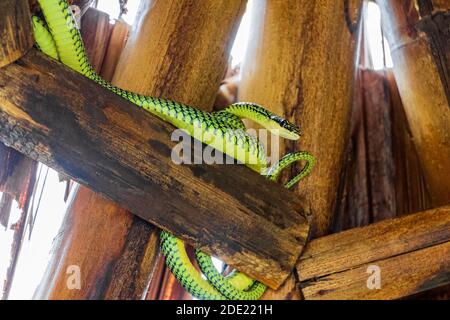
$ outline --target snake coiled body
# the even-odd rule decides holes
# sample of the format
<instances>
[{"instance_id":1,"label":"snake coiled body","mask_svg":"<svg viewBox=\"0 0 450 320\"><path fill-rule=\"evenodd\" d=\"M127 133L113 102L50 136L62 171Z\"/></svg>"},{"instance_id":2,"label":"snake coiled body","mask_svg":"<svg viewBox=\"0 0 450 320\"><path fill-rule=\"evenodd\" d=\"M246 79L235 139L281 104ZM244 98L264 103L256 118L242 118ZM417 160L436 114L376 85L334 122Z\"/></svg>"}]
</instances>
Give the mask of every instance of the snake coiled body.
<instances>
[{"instance_id":1,"label":"snake coiled body","mask_svg":"<svg viewBox=\"0 0 450 320\"><path fill-rule=\"evenodd\" d=\"M209 113L187 105L164 99L137 94L112 85L100 77L91 66L87 58L81 37L66 0L38 0L46 21L33 17L34 32L38 48L48 55L136 105L183 130L191 136L235 159L275 182L284 168L296 161L305 161L306 165L296 176L287 183L286 187L291 187L311 172L315 159L307 152L296 152L287 155L274 165L270 167L263 147L257 139L246 132L245 126L241 119L250 118L272 132L286 138L295 140L299 138L298 127L256 104L250 103L240 103L234 104L219 112ZM161 247L166 259L167 265L185 289L198 298L205 299L257 299L264 293L266 286L236 271L225 277L216 270L209 256L196 249L196 258L201 270L207 279L204 279L190 261L183 242L168 232L161 231Z\"/></svg>"}]
</instances>

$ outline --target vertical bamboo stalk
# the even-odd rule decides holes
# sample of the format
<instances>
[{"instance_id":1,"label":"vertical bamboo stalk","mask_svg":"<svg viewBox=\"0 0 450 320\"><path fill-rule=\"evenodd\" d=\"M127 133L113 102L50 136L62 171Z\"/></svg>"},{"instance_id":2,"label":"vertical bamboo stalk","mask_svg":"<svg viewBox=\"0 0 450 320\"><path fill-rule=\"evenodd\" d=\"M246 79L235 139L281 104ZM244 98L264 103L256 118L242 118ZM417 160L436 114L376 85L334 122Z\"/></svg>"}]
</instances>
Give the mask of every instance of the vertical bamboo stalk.
<instances>
[{"instance_id":1,"label":"vertical bamboo stalk","mask_svg":"<svg viewBox=\"0 0 450 320\"><path fill-rule=\"evenodd\" d=\"M390 46L394 65L394 73L416 147L424 172L425 179L430 195L433 206L444 205L450 201L450 109L446 94L446 85L440 74L438 65L433 54L433 47L430 43L425 33L418 31L419 13L414 1L394 1L378 0L381 9L383 28ZM449 41L448 32L442 32L441 36L443 41ZM423 9L423 3L428 1L421 1Z\"/></svg>"},{"instance_id":2,"label":"vertical bamboo stalk","mask_svg":"<svg viewBox=\"0 0 450 320\"><path fill-rule=\"evenodd\" d=\"M379 71L359 69L357 79L357 98L353 106L350 144L347 153L349 158L345 168L345 174L342 178L338 204L333 225L333 231L337 232L347 229L364 226L371 223L400 215L423 210L428 207L426 190L423 186L423 175L417 155L410 134L407 122L403 112L403 107L391 70Z\"/></svg>"},{"instance_id":3,"label":"vertical bamboo stalk","mask_svg":"<svg viewBox=\"0 0 450 320\"><path fill-rule=\"evenodd\" d=\"M259 1L254 7L252 18L252 34L243 68L242 79L239 91L239 100L259 103L276 113L301 126L303 135L299 142L284 141L280 149L281 154L299 150L305 150L317 157L317 164L311 175L302 181L295 191L308 202L313 223L313 235L319 236L327 233L330 226L345 145L351 99L355 48L354 25L348 25L349 20L356 19L360 2L295 0L297 1ZM269 291L265 294L265 299L296 299L300 298L296 289L295 277L290 277L278 292Z\"/></svg>"},{"instance_id":4,"label":"vertical bamboo stalk","mask_svg":"<svg viewBox=\"0 0 450 320\"><path fill-rule=\"evenodd\" d=\"M114 81L126 88L137 78L143 78L133 86L135 91L167 98L196 106L205 110L211 110L219 85L225 74L229 53L241 18L245 9L245 0L224 1L210 0L204 1L185 0L181 1L169 1L165 4L155 1L143 1L139 10L142 14L136 21L134 29L129 38L114 77ZM133 50L133 46L140 46L139 50Z\"/></svg>"},{"instance_id":5,"label":"vertical bamboo stalk","mask_svg":"<svg viewBox=\"0 0 450 320\"><path fill-rule=\"evenodd\" d=\"M428 192L424 182L424 177L423 172L415 146L411 137L411 133L395 79L391 69L386 73L387 89L389 91L392 116L393 142L392 149L394 153L395 171L395 184L397 211L398 216L415 212L423 211L430 208L430 201Z\"/></svg>"},{"instance_id":6,"label":"vertical bamboo stalk","mask_svg":"<svg viewBox=\"0 0 450 320\"><path fill-rule=\"evenodd\" d=\"M114 75L115 69L119 60L121 54L124 48L130 30L130 26L124 21L120 19L116 21L116 22L112 28L111 34L106 52L102 66L101 74L104 79L108 81L111 81Z\"/></svg>"},{"instance_id":7,"label":"vertical bamboo stalk","mask_svg":"<svg viewBox=\"0 0 450 320\"><path fill-rule=\"evenodd\" d=\"M115 72L113 82L117 85L144 94L164 97L198 106L206 110L211 110L215 94L226 69L227 57L245 7L245 1L210 0L206 1L185 0L161 1L142 1L137 21L130 35ZM47 277L42 283L39 298L45 297L55 299L69 298L74 299L99 298L110 299L140 299L145 297L155 264L159 256L158 230L154 227L88 190L80 189L67 216L60 235L61 240L54 250L54 257L50 264ZM67 277L66 270L69 265L80 265L82 280L81 290L69 290L66 285Z\"/></svg>"},{"instance_id":8,"label":"vertical bamboo stalk","mask_svg":"<svg viewBox=\"0 0 450 320\"><path fill-rule=\"evenodd\" d=\"M81 32L85 46L86 46L87 55L92 66L97 70L101 70L104 57L105 57L107 47L110 35L110 28L109 15L106 13L91 7L87 9L86 13L81 21Z\"/></svg>"},{"instance_id":9,"label":"vertical bamboo stalk","mask_svg":"<svg viewBox=\"0 0 450 320\"><path fill-rule=\"evenodd\" d=\"M300 183L297 192L306 198L314 221L313 226L315 236L326 235L330 224L346 138L352 90L355 44L354 37L346 22L346 9L343 1L314 1L298 0L296 1L271 1L259 2L254 11L252 25L253 34L244 64L239 99L257 102L301 126L303 134L299 142L292 143L287 141L281 150L282 154L296 150L305 150L317 157L317 164L310 176ZM354 13L360 5L353 3L348 12Z\"/></svg>"}]
</instances>

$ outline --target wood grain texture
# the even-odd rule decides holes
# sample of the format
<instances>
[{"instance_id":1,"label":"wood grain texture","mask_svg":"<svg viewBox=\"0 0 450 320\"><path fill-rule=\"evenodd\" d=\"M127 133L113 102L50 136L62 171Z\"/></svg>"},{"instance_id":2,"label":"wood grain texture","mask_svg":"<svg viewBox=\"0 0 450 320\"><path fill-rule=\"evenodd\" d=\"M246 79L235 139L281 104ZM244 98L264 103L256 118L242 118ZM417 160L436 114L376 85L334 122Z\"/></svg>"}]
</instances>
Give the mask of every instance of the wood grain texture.
<instances>
[{"instance_id":1,"label":"wood grain texture","mask_svg":"<svg viewBox=\"0 0 450 320\"><path fill-rule=\"evenodd\" d=\"M450 2L447 1L447 5L444 12L442 7L438 9L434 8L428 12L419 5L419 13L422 13L420 19L417 24L417 29L425 33L428 40L432 55L433 55L434 61L440 75L442 84L446 93L448 103L450 104Z\"/></svg>"},{"instance_id":2,"label":"wood grain texture","mask_svg":"<svg viewBox=\"0 0 450 320\"><path fill-rule=\"evenodd\" d=\"M435 13L441 11L446 11L450 9L450 1L448 0L427 0L432 2L433 9L433 13ZM418 2L420 2L419 0Z\"/></svg>"},{"instance_id":3,"label":"wood grain texture","mask_svg":"<svg viewBox=\"0 0 450 320\"><path fill-rule=\"evenodd\" d=\"M387 89L389 91L391 108L393 144L392 146L395 165L395 181L396 203L396 210L398 216L426 210L431 208L430 202L431 202L425 181L424 174L414 142L399 92L392 70L386 71Z\"/></svg>"},{"instance_id":4,"label":"wood grain texture","mask_svg":"<svg viewBox=\"0 0 450 320\"><path fill-rule=\"evenodd\" d=\"M271 289L267 289L261 298L261 300L301 300L302 298L301 292L299 288L295 274L291 274L282 285L276 290Z\"/></svg>"},{"instance_id":5,"label":"wood grain texture","mask_svg":"<svg viewBox=\"0 0 450 320\"><path fill-rule=\"evenodd\" d=\"M381 10L383 27L389 43L394 64L394 73L414 141L421 163L433 206L444 205L450 202L450 140L450 109L446 94L445 85L442 81L425 33L420 32L415 28L418 21L418 13L413 1L390 1L378 0Z\"/></svg>"},{"instance_id":6,"label":"wood grain texture","mask_svg":"<svg viewBox=\"0 0 450 320\"><path fill-rule=\"evenodd\" d=\"M27 0L1 0L0 5L0 68L15 61L25 54L32 46L34 42L32 35L30 12L28 2Z\"/></svg>"},{"instance_id":7,"label":"wood grain texture","mask_svg":"<svg viewBox=\"0 0 450 320\"><path fill-rule=\"evenodd\" d=\"M333 222L333 231L338 232L351 228L364 226L381 220L430 208L428 194L424 182L422 169L415 148L395 81L391 70L377 71L365 69L359 69L356 80L356 96L352 111L351 132L350 142L346 153L347 157L338 197L339 201Z\"/></svg>"},{"instance_id":8,"label":"wood grain texture","mask_svg":"<svg viewBox=\"0 0 450 320\"><path fill-rule=\"evenodd\" d=\"M434 288L436 288L450 283L450 241L445 243L411 252L387 259L381 260L339 273L327 276L311 283L304 283L301 288L306 299L353 299L364 300L368 299L381 300L396 299L404 297ZM368 289L367 284L368 279L371 274L367 271L369 266L377 266L381 271L381 285L380 289Z\"/></svg>"},{"instance_id":9,"label":"wood grain texture","mask_svg":"<svg viewBox=\"0 0 450 320\"><path fill-rule=\"evenodd\" d=\"M142 80L140 84L133 85L134 91L164 97L203 108L211 109L219 85L225 74L228 57L240 20L245 9L245 0L208 0L200 2L193 0L175 1L153 0L151 1L142 1L139 10L142 14L135 23L134 30L128 40L127 45L122 55L114 80L118 80L126 86L134 80L135 75L141 73ZM133 46L141 46L140 50L133 50ZM141 69L145 66L145 72Z\"/></svg>"},{"instance_id":10,"label":"wood grain texture","mask_svg":"<svg viewBox=\"0 0 450 320\"><path fill-rule=\"evenodd\" d=\"M369 224L370 218L370 211L368 169L366 130L364 107L365 103L364 86L362 74L364 72L359 68L355 81L355 90L350 123L350 136L345 155L345 159L337 196L337 201L332 226L333 232L339 232L344 230Z\"/></svg>"},{"instance_id":11,"label":"wood grain texture","mask_svg":"<svg viewBox=\"0 0 450 320\"><path fill-rule=\"evenodd\" d=\"M103 62L105 56L109 41L112 28L109 21L109 15L92 7L88 8L81 21L81 32L87 55L90 62L94 69L101 70Z\"/></svg>"},{"instance_id":12,"label":"wood grain texture","mask_svg":"<svg viewBox=\"0 0 450 320\"><path fill-rule=\"evenodd\" d=\"M133 27L113 78L113 82L120 86L140 93L166 97L195 105L206 111L212 111L211 96L215 95L218 85L217 81L224 75L229 54L239 23L244 11L246 1L196 1L154 1L142 2L137 20ZM156 286L159 299L171 299L180 298L187 295L169 270L163 265L161 272L163 279L153 276L151 270L146 271L151 279L149 290L154 291ZM145 256L155 264L160 264L159 260L164 259L157 244L152 251L148 250ZM135 218L133 226L128 232L135 233L143 222ZM159 234L159 230L152 230L153 237ZM217 21L220 21L222 30L218 30ZM205 53L205 48L215 48ZM227 13L227 16L222 16L221 10ZM150 298L153 294L147 294L146 299ZM197 20L187 19L197 17ZM150 69L148 63L152 63ZM145 66L144 72L141 66Z\"/></svg>"},{"instance_id":13,"label":"wood grain texture","mask_svg":"<svg viewBox=\"0 0 450 320\"><path fill-rule=\"evenodd\" d=\"M32 51L18 62L0 70L0 138L4 142L30 157L72 177L77 181L114 200L142 218L170 231L189 243L224 260L224 261L274 288L278 287L289 275L304 245L309 229L303 210L304 199L300 196L294 196L282 186L272 183L244 166L204 165L178 165L170 160L171 150L176 143L169 140L173 127L119 97L36 52Z\"/></svg>"},{"instance_id":14,"label":"wood grain texture","mask_svg":"<svg viewBox=\"0 0 450 320\"><path fill-rule=\"evenodd\" d=\"M114 75L116 67L126 43L130 29L130 27L125 21L121 20L117 20L113 26L109 40L108 45L102 65L101 72L102 78L108 81L111 81Z\"/></svg>"},{"instance_id":15,"label":"wood grain texture","mask_svg":"<svg viewBox=\"0 0 450 320\"><path fill-rule=\"evenodd\" d=\"M148 287L150 272L153 268L153 259L148 259L147 251L152 252L159 246L155 227L145 222L141 222L137 228L132 227L135 221L143 221L132 215L120 206L82 186L75 193L73 199L68 208L64 222L52 249L52 254L45 274L34 295L34 299L142 299ZM115 41L117 37L123 37L122 33L114 33L114 29L122 27L120 23L114 26L106 54L104 58L100 56L102 70L97 66L96 70L105 78L104 69L114 70L119 56L123 47L111 45L120 41ZM88 275L82 273L82 287L78 290L71 290L66 285L68 277L66 270L70 265L78 265L81 271L88 270ZM85 26L95 26L99 15L91 14L83 18ZM104 52L104 45L98 45L95 41L87 41L84 46L97 56L92 47ZM109 50L114 50L114 54L108 55L117 59L107 59ZM94 19L94 22L86 22L86 19ZM91 40L100 38L91 36Z\"/></svg>"},{"instance_id":16,"label":"wood grain texture","mask_svg":"<svg viewBox=\"0 0 450 320\"><path fill-rule=\"evenodd\" d=\"M305 150L313 154L318 160L312 174L301 182L294 192L305 198L305 204L313 222L313 235L318 236L327 233L332 216L332 210L337 187L342 155L344 150L350 105L354 55L354 39L347 27L344 17L344 2L318 1L261 1L253 6L251 31L253 35L250 43L242 71L242 78L239 88L239 100L256 102L302 127L303 136L297 144L286 140L279 141L279 156L298 150ZM296 287L295 277L291 277L277 292L268 290L263 299L299 299L300 295ZM354 1L349 9L355 18L360 2ZM298 166L285 171L283 179L293 175ZM273 144L266 147L272 149Z\"/></svg>"},{"instance_id":17,"label":"wood grain texture","mask_svg":"<svg viewBox=\"0 0 450 320\"><path fill-rule=\"evenodd\" d=\"M306 299L392 299L408 296L450 282L450 205L398 218L385 220L362 228L357 228L317 239L310 242L305 248L304 252L297 265L297 273L300 280L303 294ZM376 265L381 268L382 278L382 288L378 290L368 290L366 283L369 276L366 271L369 265Z\"/></svg>"},{"instance_id":18,"label":"wood grain texture","mask_svg":"<svg viewBox=\"0 0 450 320\"><path fill-rule=\"evenodd\" d=\"M371 212L371 222L375 222L396 216L395 181L395 169L393 161L392 138L392 124L390 120L390 110L389 105L390 99L389 92L386 88L386 84L383 77L381 77L375 72L366 71L362 75L363 81L366 85L364 94L365 102L365 119L367 146L367 159L368 177L370 184L369 189L370 193L369 197Z\"/></svg>"},{"instance_id":19,"label":"wood grain texture","mask_svg":"<svg viewBox=\"0 0 450 320\"><path fill-rule=\"evenodd\" d=\"M280 153L284 154L291 151L306 150L316 157L317 163L312 173L299 184L295 191L299 195L305 198L305 205L313 221L312 228L312 236L320 236L329 232L346 141L352 90L355 44L355 39L347 26L345 19L344 1L303 1L272 1L258 2L252 17L252 40L249 44L239 91L239 99L259 103L301 126L303 135L298 142L281 141ZM352 17L356 18L360 1L355 1L351 7Z\"/></svg>"}]
</instances>

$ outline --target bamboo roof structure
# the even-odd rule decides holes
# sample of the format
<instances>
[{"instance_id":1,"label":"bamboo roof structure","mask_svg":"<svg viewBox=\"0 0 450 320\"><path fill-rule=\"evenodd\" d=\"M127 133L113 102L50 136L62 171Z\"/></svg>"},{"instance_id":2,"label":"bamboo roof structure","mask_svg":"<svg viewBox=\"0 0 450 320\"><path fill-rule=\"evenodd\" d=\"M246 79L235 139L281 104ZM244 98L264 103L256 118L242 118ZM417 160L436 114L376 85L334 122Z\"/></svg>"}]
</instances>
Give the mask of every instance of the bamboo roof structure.
<instances>
[{"instance_id":1,"label":"bamboo roof structure","mask_svg":"<svg viewBox=\"0 0 450 320\"><path fill-rule=\"evenodd\" d=\"M171 151L177 143L170 139L174 127L48 57L32 46L31 13L39 9L34 0L5 0L0 3L0 215L0 224L8 226L12 203L17 200L23 214L15 226L12 259L2 297L7 298L22 241L35 218L28 216L31 195L35 193L38 161L59 172L69 185L80 184L68 209L45 274L33 297L39 299L190 299L165 266L160 252L158 235L161 229L171 232L191 246L221 259L229 269L235 268L270 287L262 299L396 299L422 297L433 299L440 295L449 298L450 288L450 1L375 1L380 9L383 32L390 47L394 67L371 71L363 18L368 1L263 1L252 8L251 36L243 64L232 72L228 56L247 5L247 1L143 1L133 29L121 19L111 24L109 15L92 7L93 1L71 1L79 6L83 15L81 29L90 61L101 76L119 87L143 94L168 98L211 112L237 101L253 101L301 126L303 137L298 141L284 141L279 154L308 149L318 160L315 171L293 190L286 190L281 183L273 183L243 165L178 165L171 160ZM90 271L81 290L67 290L65 269L75 263ZM294 167L281 178L283 182L299 168ZM371 276L381 274L380 284Z\"/></svg>"}]
</instances>

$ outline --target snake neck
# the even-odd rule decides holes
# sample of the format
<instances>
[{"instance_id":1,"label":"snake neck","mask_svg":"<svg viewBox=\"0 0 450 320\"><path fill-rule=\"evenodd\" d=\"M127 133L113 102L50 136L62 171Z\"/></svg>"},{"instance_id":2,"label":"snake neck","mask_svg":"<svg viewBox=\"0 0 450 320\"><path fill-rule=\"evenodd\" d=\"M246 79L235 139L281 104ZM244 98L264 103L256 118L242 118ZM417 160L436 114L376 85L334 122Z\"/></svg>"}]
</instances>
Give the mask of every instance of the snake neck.
<instances>
[{"instance_id":1,"label":"snake neck","mask_svg":"<svg viewBox=\"0 0 450 320\"><path fill-rule=\"evenodd\" d=\"M241 119L249 119L257 123L267 129L271 129L272 125L270 119L274 114L263 107L257 104L245 102L241 102L230 105L222 111L235 115Z\"/></svg>"}]
</instances>

